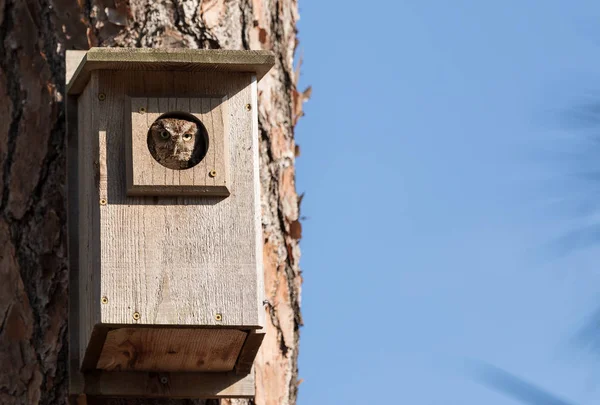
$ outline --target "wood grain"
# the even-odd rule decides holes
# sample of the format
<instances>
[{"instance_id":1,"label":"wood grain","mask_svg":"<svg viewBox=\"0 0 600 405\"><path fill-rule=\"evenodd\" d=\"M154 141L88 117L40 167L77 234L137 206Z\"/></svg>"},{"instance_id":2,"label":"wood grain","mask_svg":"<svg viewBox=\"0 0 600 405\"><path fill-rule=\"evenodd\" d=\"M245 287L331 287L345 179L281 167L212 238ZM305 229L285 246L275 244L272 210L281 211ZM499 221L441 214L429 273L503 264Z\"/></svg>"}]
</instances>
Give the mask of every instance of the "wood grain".
<instances>
[{"instance_id":1,"label":"wood grain","mask_svg":"<svg viewBox=\"0 0 600 405\"><path fill-rule=\"evenodd\" d=\"M109 328L103 325L96 324L93 328L83 356L81 360L80 370L84 372L87 371L96 369L101 354L109 331Z\"/></svg>"},{"instance_id":2,"label":"wood grain","mask_svg":"<svg viewBox=\"0 0 600 405\"><path fill-rule=\"evenodd\" d=\"M256 115L244 107L257 101L252 96L252 75L240 73L191 73L188 81L173 82L162 80L152 72L124 72L98 71L91 74L98 79L99 90L106 94L106 101L96 103L92 132L99 135L106 133L106 156L107 184L99 183L99 194L107 196L108 205L101 206L100 237L101 295L108 298L108 303L101 306L101 322L108 324L224 325L251 327L261 327L264 321L261 304L263 299L261 258L260 215L258 188L258 162L257 141L254 136L257 130ZM145 93L149 97L174 95L184 91L209 97L227 95L230 125L228 130L229 160L233 169L230 176L233 193L226 199L210 197L132 197L126 195L124 125L122 111L129 108L127 94ZM136 321L131 314L137 311L142 317ZM222 321L215 321L215 313L223 314ZM176 107L176 98L171 98L172 107Z\"/></svg>"},{"instance_id":3,"label":"wood grain","mask_svg":"<svg viewBox=\"0 0 600 405\"><path fill-rule=\"evenodd\" d=\"M67 94L78 94L82 92L93 71L102 70L165 71L163 70L189 72L202 71L217 72L221 71L234 73L238 72L253 73L260 79L268 72L275 63L275 58L273 53L269 51L233 50L170 49L161 49L139 48L132 49L124 48L91 48L82 59L67 83Z\"/></svg>"},{"instance_id":4,"label":"wood grain","mask_svg":"<svg viewBox=\"0 0 600 405\"><path fill-rule=\"evenodd\" d=\"M78 161L77 165L78 175L78 183L77 187L79 240L78 247L79 259L78 263L79 279L79 306L80 310L79 321L79 357L82 362L91 337L94 326L100 322L100 289L99 285L100 263L100 241L99 237L100 221L100 196L99 192L100 176L100 161L99 132L95 137L93 130L97 100L97 80L90 81L83 93L79 96L77 112L78 116Z\"/></svg>"},{"instance_id":5,"label":"wood grain","mask_svg":"<svg viewBox=\"0 0 600 405\"><path fill-rule=\"evenodd\" d=\"M126 145L127 192L129 196L158 195L180 195L229 196L230 192L227 183L228 175L227 171L229 155L226 155L229 131L225 119L227 112L227 96L219 97L191 98L175 97L171 98L161 97L135 97L130 99L130 114L125 117L124 129ZM148 132L152 124L164 114L171 112L189 113L204 125L208 133L208 150L203 160L193 167L185 170L174 170L163 166L154 159L148 150L147 141ZM215 176L208 175L214 170Z\"/></svg>"},{"instance_id":6,"label":"wood grain","mask_svg":"<svg viewBox=\"0 0 600 405\"><path fill-rule=\"evenodd\" d=\"M88 51L78 50L66 50L65 55L65 83L69 82L73 76L79 65L85 56Z\"/></svg>"},{"instance_id":7,"label":"wood grain","mask_svg":"<svg viewBox=\"0 0 600 405\"><path fill-rule=\"evenodd\" d=\"M265 330L252 330L247 336L239 356L235 365L235 370L236 374L244 375L251 372L254 360L265 336Z\"/></svg>"},{"instance_id":8,"label":"wood grain","mask_svg":"<svg viewBox=\"0 0 600 405\"><path fill-rule=\"evenodd\" d=\"M180 398L185 399L190 398L249 398L254 396L255 390L254 374L239 376L234 373L167 373L145 372L107 372L97 371L85 374L85 385L84 392L89 396L96 396L130 398Z\"/></svg>"},{"instance_id":9,"label":"wood grain","mask_svg":"<svg viewBox=\"0 0 600 405\"><path fill-rule=\"evenodd\" d=\"M247 333L236 329L142 328L122 328L109 331L96 368L110 371L143 371L194 372L219 372L232 371L245 340Z\"/></svg>"},{"instance_id":10,"label":"wood grain","mask_svg":"<svg viewBox=\"0 0 600 405\"><path fill-rule=\"evenodd\" d=\"M247 73L211 72L91 71L88 83L77 101L77 176L69 177L77 186L78 260L79 315L77 364L87 372L73 380L77 392L94 392L87 383L90 369L97 367L107 370L215 372L228 381L224 371L234 370L239 374L249 374L263 335L246 332L264 326L261 220L258 169L258 138L256 76ZM198 166L203 169L190 176L181 176L178 170L166 170L151 158L145 141L149 125L161 114L168 111L192 112L207 128L211 151ZM135 177L154 186L154 182L171 187L226 184L232 191L228 198L200 196L127 196L127 183ZM142 152L157 165L133 165L129 174L125 158ZM164 328L168 326L209 326L215 329ZM255 388L244 385L239 395L251 395ZM111 377L100 374L97 379L110 387ZM217 177L207 176L211 169L217 170ZM126 325L136 325L140 328L122 328ZM81 378L87 381L81 390ZM146 112L138 114L142 105Z\"/></svg>"},{"instance_id":11,"label":"wood grain","mask_svg":"<svg viewBox=\"0 0 600 405\"><path fill-rule=\"evenodd\" d=\"M68 316L69 352L68 372L69 376L69 392L83 392L83 375L79 372L80 364L80 305L79 282L79 214L78 169L78 125L80 121L77 108L78 100L76 96L67 96L66 104L67 128L67 184L66 193L69 197L67 201L67 222L69 269L69 312ZM67 71L69 68L69 59L67 59Z\"/></svg>"},{"instance_id":12,"label":"wood grain","mask_svg":"<svg viewBox=\"0 0 600 405\"><path fill-rule=\"evenodd\" d=\"M258 209L253 212L254 218L254 244L257 269L263 269L262 273L257 279L257 294L259 297L264 296L265 292L264 278L263 249L263 235L262 211ZM260 174L259 137L259 131L258 124L252 126L252 140L253 166L253 171ZM251 76L250 94L252 98L251 105L252 122L258 123L258 79L255 75ZM259 318L259 322L262 326L266 324L266 309L264 305L264 300L257 301L257 311ZM261 208L261 186L260 181L254 184L253 197L254 195L254 205Z\"/></svg>"}]
</instances>

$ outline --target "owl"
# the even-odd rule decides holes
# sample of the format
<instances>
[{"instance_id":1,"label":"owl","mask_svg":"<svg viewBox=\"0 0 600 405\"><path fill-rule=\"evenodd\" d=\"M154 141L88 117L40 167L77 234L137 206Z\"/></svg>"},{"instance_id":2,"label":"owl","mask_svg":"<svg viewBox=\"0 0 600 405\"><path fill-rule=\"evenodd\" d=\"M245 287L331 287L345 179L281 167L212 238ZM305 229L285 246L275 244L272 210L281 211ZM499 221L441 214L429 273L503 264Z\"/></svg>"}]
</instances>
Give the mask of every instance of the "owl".
<instances>
[{"instance_id":1,"label":"owl","mask_svg":"<svg viewBox=\"0 0 600 405\"><path fill-rule=\"evenodd\" d=\"M148 136L148 146L151 154L159 163L168 168L178 170L190 168L197 164L201 158L201 149L203 149L201 128L195 121L183 118L160 118L154 122L150 128Z\"/></svg>"}]
</instances>

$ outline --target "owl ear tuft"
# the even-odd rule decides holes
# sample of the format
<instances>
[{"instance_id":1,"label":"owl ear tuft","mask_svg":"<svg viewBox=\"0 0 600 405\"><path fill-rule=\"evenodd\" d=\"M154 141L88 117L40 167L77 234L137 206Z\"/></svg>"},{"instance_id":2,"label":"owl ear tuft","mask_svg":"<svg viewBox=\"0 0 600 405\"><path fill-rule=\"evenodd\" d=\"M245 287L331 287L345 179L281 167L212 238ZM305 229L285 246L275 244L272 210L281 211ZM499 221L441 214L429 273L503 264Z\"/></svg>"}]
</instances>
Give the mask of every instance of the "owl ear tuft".
<instances>
[{"instance_id":1,"label":"owl ear tuft","mask_svg":"<svg viewBox=\"0 0 600 405\"><path fill-rule=\"evenodd\" d=\"M197 127L196 123L192 121L184 120L185 124L183 125L182 126L182 131L183 133L187 133L191 129L195 127Z\"/></svg>"},{"instance_id":2,"label":"owl ear tuft","mask_svg":"<svg viewBox=\"0 0 600 405\"><path fill-rule=\"evenodd\" d=\"M163 129L164 127L162 123L162 121L158 120L160 121L156 121L151 125L150 129L154 131L159 131Z\"/></svg>"}]
</instances>

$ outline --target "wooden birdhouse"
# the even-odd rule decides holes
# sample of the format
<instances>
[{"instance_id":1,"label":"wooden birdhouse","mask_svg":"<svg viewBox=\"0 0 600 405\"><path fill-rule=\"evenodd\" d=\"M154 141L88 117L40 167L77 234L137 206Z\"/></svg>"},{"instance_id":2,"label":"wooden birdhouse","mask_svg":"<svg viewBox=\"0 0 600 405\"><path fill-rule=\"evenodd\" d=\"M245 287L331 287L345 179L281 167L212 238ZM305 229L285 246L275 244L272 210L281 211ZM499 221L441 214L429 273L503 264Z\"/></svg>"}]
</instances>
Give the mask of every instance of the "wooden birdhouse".
<instances>
[{"instance_id":1,"label":"wooden birdhouse","mask_svg":"<svg viewBox=\"0 0 600 405\"><path fill-rule=\"evenodd\" d=\"M205 398L210 397L250 397L254 395L252 363L262 340L265 315L263 298L262 237L260 199L257 103L257 83L275 63L273 54L262 51L178 50L93 48L88 51L67 51L68 176L70 281L70 349L72 393L129 397Z\"/></svg>"}]
</instances>

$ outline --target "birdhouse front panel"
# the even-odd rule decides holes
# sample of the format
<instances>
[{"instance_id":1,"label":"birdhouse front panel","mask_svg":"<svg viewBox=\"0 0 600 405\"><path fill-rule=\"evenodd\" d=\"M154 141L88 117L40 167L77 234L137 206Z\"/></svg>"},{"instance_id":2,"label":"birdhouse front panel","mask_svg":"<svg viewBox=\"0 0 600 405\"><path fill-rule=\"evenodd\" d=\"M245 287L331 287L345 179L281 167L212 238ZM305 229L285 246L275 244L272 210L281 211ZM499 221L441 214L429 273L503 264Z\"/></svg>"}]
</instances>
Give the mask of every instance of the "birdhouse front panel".
<instances>
[{"instance_id":1,"label":"birdhouse front panel","mask_svg":"<svg viewBox=\"0 0 600 405\"><path fill-rule=\"evenodd\" d=\"M82 322L80 341L82 363L98 325L178 326L259 329L264 323L262 268L262 249L258 171L258 145L256 103L256 78L250 73L214 72L93 71L87 86L79 98L80 136L79 152L80 222L80 258L86 262L80 269L81 289L91 294L81 294ZM188 136L202 136L200 157L188 167L170 150L160 156L156 143L162 140L185 143ZM239 354L242 343L231 332L232 338ZM172 121L162 122L154 131L153 127L160 119ZM173 122L184 117L190 122Z\"/></svg>"}]
</instances>

